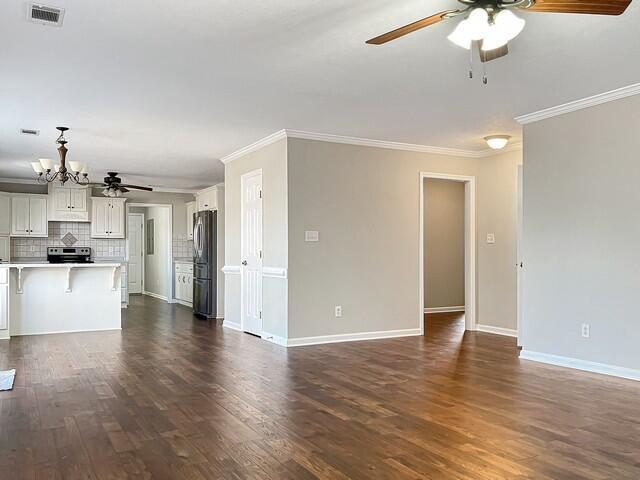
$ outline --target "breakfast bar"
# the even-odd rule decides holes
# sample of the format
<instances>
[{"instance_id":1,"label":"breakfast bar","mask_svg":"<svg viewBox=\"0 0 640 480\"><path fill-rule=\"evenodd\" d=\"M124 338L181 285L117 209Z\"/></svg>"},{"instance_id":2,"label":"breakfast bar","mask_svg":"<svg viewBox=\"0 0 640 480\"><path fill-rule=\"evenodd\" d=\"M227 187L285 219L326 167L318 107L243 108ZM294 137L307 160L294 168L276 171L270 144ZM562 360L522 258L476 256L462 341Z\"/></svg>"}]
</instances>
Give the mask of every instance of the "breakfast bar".
<instances>
[{"instance_id":1,"label":"breakfast bar","mask_svg":"<svg viewBox=\"0 0 640 480\"><path fill-rule=\"evenodd\" d=\"M113 330L121 328L121 312L120 263L71 263L55 264L43 263L8 263L0 264L0 340L13 336L84 331Z\"/></svg>"}]
</instances>

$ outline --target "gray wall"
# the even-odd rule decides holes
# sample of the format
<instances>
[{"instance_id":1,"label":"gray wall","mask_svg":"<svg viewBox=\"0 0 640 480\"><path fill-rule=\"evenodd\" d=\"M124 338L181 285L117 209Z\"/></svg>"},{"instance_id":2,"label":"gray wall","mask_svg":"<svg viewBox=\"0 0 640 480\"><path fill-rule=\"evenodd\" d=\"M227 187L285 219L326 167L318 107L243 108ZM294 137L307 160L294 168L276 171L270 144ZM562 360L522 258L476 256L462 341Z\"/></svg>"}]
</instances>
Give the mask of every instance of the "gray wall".
<instances>
[{"instance_id":1,"label":"gray wall","mask_svg":"<svg viewBox=\"0 0 640 480\"><path fill-rule=\"evenodd\" d=\"M464 183L437 179L425 179L424 184L424 292L425 308L465 306L465 188Z\"/></svg>"},{"instance_id":2,"label":"gray wall","mask_svg":"<svg viewBox=\"0 0 640 480\"><path fill-rule=\"evenodd\" d=\"M419 241L420 171L477 176L477 210L478 240L477 279L478 323L512 329L516 326L515 292L516 172L522 157L518 151L487 158L463 158L296 139L289 139L288 146L289 243L289 338L419 328ZM319 243L304 243L304 230L319 230ZM487 247L482 241L490 231L496 233L496 244ZM334 305L343 305L343 318L334 318Z\"/></svg>"},{"instance_id":3,"label":"gray wall","mask_svg":"<svg viewBox=\"0 0 640 480\"><path fill-rule=\"evenodd\" d=\"M637 180L640 176L640 136L637 131L640 124L640 95L526 125L524 131L524 292L522 340L524 350L557 355L640 370L639 334L637 299L640 282L640 223L638 215L640 196ZM591 324L591 339L581 338L581 323Z\"/></svg>"},{"instance_id":4,"label":"gray wall","mask_svg":"<svg viewBox=\"0 0 640 480\"><path fill-rule=\"evenodd\" d=\"M241 175L262 168L263 196L263 266L268 267L288 268L287 227L287 147L286 138L225 165L225 266L239 266L241 262L240 230L241 226ZM287 279L263 278L263 330L268 333L286 338ZM232 324L240 325L240 275L225 275L225 321Z\"/></svg>"}]
</instances>

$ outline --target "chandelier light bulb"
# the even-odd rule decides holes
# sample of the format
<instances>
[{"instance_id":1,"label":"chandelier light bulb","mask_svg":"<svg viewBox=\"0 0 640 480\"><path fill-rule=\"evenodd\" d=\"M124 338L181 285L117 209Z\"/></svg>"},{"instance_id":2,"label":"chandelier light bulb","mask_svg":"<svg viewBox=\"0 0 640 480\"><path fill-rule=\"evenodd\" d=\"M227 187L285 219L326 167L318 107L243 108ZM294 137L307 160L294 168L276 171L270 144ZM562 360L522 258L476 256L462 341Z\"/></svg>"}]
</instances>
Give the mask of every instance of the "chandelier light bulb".
<instances>
[{"instance_id":1,"label":"chandelier light bulb","mask_svg":"<svg viewBox=\"0 0 640 480\"><path fill-rule=\"evenodd\" d=\"M34 172L39 174L44 173L44 169L41 164L40 162L31 162L32 170L33 168Z\"/></svg>"}]
</instances>

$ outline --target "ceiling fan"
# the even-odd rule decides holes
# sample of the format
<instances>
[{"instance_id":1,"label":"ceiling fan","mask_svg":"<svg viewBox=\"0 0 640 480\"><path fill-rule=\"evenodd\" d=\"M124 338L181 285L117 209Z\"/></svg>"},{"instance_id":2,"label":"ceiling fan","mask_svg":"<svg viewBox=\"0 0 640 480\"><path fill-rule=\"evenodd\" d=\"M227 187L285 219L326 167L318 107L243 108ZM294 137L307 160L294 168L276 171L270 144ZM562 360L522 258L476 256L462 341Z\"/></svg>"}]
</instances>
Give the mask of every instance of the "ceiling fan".
<instances>
[{"instance_id":1,"label":"ceiling fan","mask_svg":"<svg viewBox=\"0 0 640 480\"><path fill-rule=\"evenodd\" d=\"M457 0L466 6L464 8L447 10L435 14L368 40L366 44L381 45L421 29L448 19L469 14L448 37L453 43L469 50L476 44L480 53L480 58L483 63L508 55L508 42L517 36L524 27L525 21L516 16L513 12L518 10L532 12L589 14L600 15L620 15L625 12L632 0Z\"/></svg>"},{"instance_id":2,"label":"ceiling fan","mask_svg":"<svg viewBox=\"0 0 640 480\"><path fill-rule=\"evenodd\" d=\"M129 192L129 189L134 189L146 191L153 191L152 187L141 186L126 184L122 184L122 181L117 172L107 172L108 177L104 177L104 183L92 183L91 186L96 187L104 187L102 194L108 197L119 197L123 194Z\"/></svg>"}]
</instances>

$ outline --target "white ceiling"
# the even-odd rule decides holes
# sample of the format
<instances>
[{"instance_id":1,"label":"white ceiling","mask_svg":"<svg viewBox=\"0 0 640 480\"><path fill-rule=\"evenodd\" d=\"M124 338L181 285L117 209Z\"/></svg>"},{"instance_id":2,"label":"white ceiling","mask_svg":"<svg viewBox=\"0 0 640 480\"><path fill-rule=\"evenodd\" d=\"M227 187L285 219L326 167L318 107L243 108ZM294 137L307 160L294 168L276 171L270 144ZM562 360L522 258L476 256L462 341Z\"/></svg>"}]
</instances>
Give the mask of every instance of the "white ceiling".
<instances>
[{"instance_id":1,"label":"white ceiling","mask_svg":"<svg viewBox=\"0 0 640 480\"><path fill-rule=\"evenodd\" d=\"M24 0L5 0L0 7L0 177L31 177L29 162L43 156L55 158L56 125L70 125L68 158L87 162L97 177L107 170L118 170L126 180L178 188L207 186L223 179L223 166L217 159L282 128L472 150L484 150L483 135L507 132L519 140L521 132L513 117L640 81L640 1L634 2L622 17L522 13L528 24L523 32L512 44L509 56L488 64L489 86L467 78L468 53L445 40L455 23L448 21L379 47L364 45L366 39L440 10L460 5L453 0L171 0L46 0L49 4L67 9L62 29L27 22ZM40 129L40 137L20 136L19 128Z\"/></svg>"}]
</instances>

